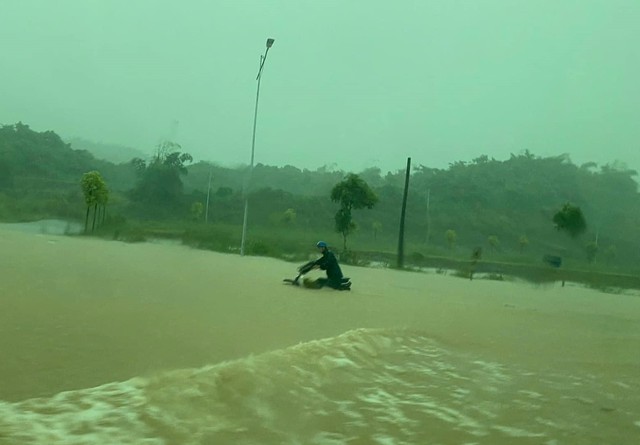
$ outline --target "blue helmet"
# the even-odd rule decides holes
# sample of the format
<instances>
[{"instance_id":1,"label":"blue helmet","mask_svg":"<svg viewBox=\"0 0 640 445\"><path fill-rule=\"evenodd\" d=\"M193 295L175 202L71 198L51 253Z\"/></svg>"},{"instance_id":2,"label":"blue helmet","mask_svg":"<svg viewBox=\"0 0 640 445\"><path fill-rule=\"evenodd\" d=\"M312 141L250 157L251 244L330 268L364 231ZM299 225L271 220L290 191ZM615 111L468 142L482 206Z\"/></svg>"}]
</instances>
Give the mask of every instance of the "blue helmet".
<instances>
[{"instance_id":1,"label":"blue helmet","mask_svg":"<svg viewBox=\"0 0 640 445\"><path fill-rule=\"evenodd\" d=\"M323 241L319 241L318 243L317 241L316 247L321 248L326 248L328 247L327 243Z\"/></svg>"}]
</instances>

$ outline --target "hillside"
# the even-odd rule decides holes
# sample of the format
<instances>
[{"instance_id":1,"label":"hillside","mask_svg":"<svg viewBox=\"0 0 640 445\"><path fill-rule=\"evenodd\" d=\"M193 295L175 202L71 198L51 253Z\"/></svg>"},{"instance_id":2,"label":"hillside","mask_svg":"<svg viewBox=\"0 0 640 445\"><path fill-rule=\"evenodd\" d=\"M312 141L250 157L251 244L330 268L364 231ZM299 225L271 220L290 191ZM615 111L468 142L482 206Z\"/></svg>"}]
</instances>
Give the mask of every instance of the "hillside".
<instances>
[{"instance_id":1,"label":"hillside","mask_svg":"<svg viewBox=\"0 0 640 445\"><path fill-rule=\"evenodd\" d=\"M0 218L4 220L20 220L53 217L79 217L84 202L80 192L79 182L83 173L93 170L98 170L107 178L114 188L119 184L132 183L132 174L125 168L120 168L109 162L97 159L86 150L76 150L66 143L54 131L36 132L23 123L0 126Z\"/></svg>"},{"instance_id":2,"label":"hillside","mask_svg":"<svg viewBox=\"0 0 640 445\"><path fill-rule=\"evenodd\" d=\"M597 243L597 254L590 259L600 267L629 269L640 263L639 243L640 205L636 172L617 165L573 164L567 156L541 157L525 152L501 161L484 156L465 162L457 162L442 170L419 164L413 167L407 210L406 237L407 253L418 255L442 255L468 259L472 249L482 247L485 257L495 260L539 262L543 254L561 255L577 265L587 265L586 245ZM231 244L236 243L243 212L243 187L247 179L247 168L232 169L200 162L175 171L171 205L167 202L165 212L154 212L138 185L142 179L131 163L115 164L97 159L85 150L75 150L52 131L37 133L20 123L0 128L0 218L10 220L40 217L81 217L84 205L79 186L80 178L85 171L99 170L112 192L109 215L113 218L154 221L155 226L187 227L204 220L203 210L207 203L207 185L211 173L212 182L207 219L212 224L225 227ZM276 167L258 164L254 170L250 190L250 222L254 241L268 244L280 243L284 240L325 238L337 245L340 238L333 230L336 205L329 200L329 191L347 173L328 169L302 170L294 166ZM372 210L355 211L354 217L359 229L350 237L350 246L357 250L393 252L396 247L404 171L384 173L375 167L359 173L378 194L379 202ZM551 221L553 215L566 201L581 207L588 224L587 232L577 240L556 231ZM162 194L154 197L155 210L163 207ZM146 190L153 191L163 183L146 184ZM455 242L445 237L446 232L455 232Z\"/></svg>"},{"instance_id":3,"label":"hillside","mask_svg":"<svg viewBox=\"0 0 640 445\"><path fill-rule=\"evenodd\" d=\"M86 151L92 154L95 158L117 164L126 163L135 158L149 158L149 154L135 148L120 145L99 143L81 138L71 138L65 141L70 144L73 149Z\"/></svg>"}]
</instances>

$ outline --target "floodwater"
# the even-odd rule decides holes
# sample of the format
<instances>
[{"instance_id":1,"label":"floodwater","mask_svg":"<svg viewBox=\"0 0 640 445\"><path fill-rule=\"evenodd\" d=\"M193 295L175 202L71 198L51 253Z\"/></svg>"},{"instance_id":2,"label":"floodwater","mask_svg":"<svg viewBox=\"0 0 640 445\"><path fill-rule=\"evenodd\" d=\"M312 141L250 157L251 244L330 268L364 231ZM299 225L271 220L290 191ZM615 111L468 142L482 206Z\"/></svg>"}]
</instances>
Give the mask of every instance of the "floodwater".
<instances>
[{"instance_id":1,"label":"floodwater","mask_svg":"<svg viewBox=\"0 0 640 445\"><path fill-rule=\"evenodd\" d=\"M316 291L282 285L280 279L294 275L296 265L271 259L219 254L172 245L125 243L0 230L0 444L547 444L636 444L640 435L640 298L632 295L612 295L575 287L535 288L526 284L473 280L389 270L343 267L354 283L352 292Z\"/></svg>"},{"instance_id":2,"label":"floodwater","mask_svg":"<svg viewBox=\"0 0 640 445\"><path fill-rule=\"evenodd\" d=\"M54 219L46 219L32 222L14 223L0 223L0 229L11 230L15 230L27 233L41 234L46 235L72 235L82 233L84 229L83 225L77 222Z\"/></svg>"}]
</instances>

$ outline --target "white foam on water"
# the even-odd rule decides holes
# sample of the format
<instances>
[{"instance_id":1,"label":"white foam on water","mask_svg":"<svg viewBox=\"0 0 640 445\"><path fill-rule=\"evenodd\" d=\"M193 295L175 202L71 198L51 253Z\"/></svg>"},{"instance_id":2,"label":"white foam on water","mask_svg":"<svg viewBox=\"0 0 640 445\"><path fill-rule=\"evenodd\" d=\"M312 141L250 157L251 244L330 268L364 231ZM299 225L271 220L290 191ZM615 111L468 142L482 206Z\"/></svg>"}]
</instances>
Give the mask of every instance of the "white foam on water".
<instances>
[{"instance_id":1,"label":"white foam on water","mask_svg":"<svg viewBox=\"0 0 640 445\"><path fill-rule=\"evenodd\" d=\"M136 414L136 408L145 405L146 399L138 384L140 380L134 379L123 383L112 383L87 390L63 392L49 399L33 399L12 405L4 402L0 402L0 444L4 437L14 440L6 443L48 443L52 444L117 443L127 444L131 435L139 440L145 439L148 445L164 444L164 440L148 438L151 430Z\"/></svg>"},{"instance_id":2,"label":"white foam on water","mask_svg":"<svg viewBox=\"0 0 640 445\"><path fill-rule=\"evenodd\" d=\"M529 397L529 398L538 399L542 398L542 394L533 391L523 390L519 390L518 392L525 395Z\"/></svg>"},{"instance_id":3,"label":"white foam on water","mask_svg":"<svg viewBox=\"0 0 640 445\"><path fill-rule=\"evenodd\" d=\"M340 434L323 431L321 431L314 436L311 440L310 444L325 445L347 445L350 440L355 438L347 438Z\"/></svg>"},{"instance_id":4,"label":"white foam on water","mask_svg":"<svg viewBox=\"0 0 640 445\"><path fill-rule=\"evenodd\" d=\"M382 445L396 445L396 440L392 437L384 435L377 434L372 437L372 438L375 442L376 443Z\"/></svg>"},{"instance_id":5,"label":"white foam on water","mask_svg":"<svg viewBox=\"0 0 640 445\"><path fill-rule=\"evenodd\" d=\"M511 437L543 437L546 435L543 433L536 433L522 429L507 426L499 425L493 425L492 428L502 432Z\"/></svg>"},{"instance_id":6,"label":"white foam on water","mask_svg":"<svg viewBox=\"0 0 640 445\"><path fill-rule=\"evenodd\" d=\"M592 375L533 374L527 370L488 361L448 349L418 332L403 330L374 330L360 329L332 338L300 344L293 347L220 364L161 373L148 378L138 378L16 403L0 402L0 445L65 445L144 444L148 445L265 444L334 444L365 443L393 444L444 443L508 445L542 439L539 443L583 444L595 436L602 443L625 444L624 438L637 433L639 400L629 388L635 387L631 381L604 382Z\"/></svg>"}]
</instances>

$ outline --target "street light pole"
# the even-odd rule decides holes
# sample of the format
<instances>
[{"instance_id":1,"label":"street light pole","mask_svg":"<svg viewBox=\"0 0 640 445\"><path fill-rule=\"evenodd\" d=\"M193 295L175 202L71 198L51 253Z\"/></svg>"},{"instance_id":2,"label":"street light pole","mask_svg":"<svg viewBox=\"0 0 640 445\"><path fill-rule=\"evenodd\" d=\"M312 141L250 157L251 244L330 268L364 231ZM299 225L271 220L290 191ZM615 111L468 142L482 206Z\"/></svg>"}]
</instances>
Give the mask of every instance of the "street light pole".
<instances>
[{"instance_id":1,"label":"street light pole","mask_svg":"<svg viewBox=\"0 0 640 445\"><path fill-rule=\"evenodd\" d=\"M255 106L253 127L252 142L250 166L247 180L244 192L245 198L243 225L240 252L241 256L245 255L246 234L247 230L248 212L249 203L248 194L254 165L255 145L257 121L258 107L260 88L262 70L267 57L268 52L274 42L274 38L268 38L266 42L265 54L260 56L260 61L259 70L256 78L257 82L257 88Z\"/></svg>"}]
</instances>

